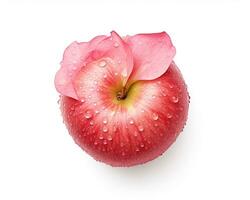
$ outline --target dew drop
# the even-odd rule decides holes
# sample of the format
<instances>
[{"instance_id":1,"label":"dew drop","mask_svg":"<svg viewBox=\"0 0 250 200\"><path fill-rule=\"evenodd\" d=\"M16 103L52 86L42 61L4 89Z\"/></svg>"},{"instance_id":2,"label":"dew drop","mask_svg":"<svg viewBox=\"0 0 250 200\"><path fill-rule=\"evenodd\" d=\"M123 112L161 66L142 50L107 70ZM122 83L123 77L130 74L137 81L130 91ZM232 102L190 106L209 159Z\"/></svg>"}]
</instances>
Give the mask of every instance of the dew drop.
<instances>
[{"instance_id":1,"label":"dew drop","mask_svg":"<svg viewBox=\"0 0 250 200\"><path fill-rule=\"evenodd\" d=\"M107 140L104 140L103 143L105 146L107 144Z\"/></svg>"},{"instance_id":2,"label":"dew drop","mask_svg":"<svg viewBox=\"0 0 250 200\"><path fill-rule=\"evenodd\" d=\"M94 121L92 119L90 122L91 127L92 126L94 125Z\"/></svg>"},{"instance_id":3,"label":"dew drop","mask_svg":"<svg viewBox=\"0 0 250 200\"><path fill-rule=\"evenodd\" d=\"M105 60L103 60L99 62L99 67L105 67L107 64Z\"/></svg>"},{"instance_id":4,"label":"dew drop","mask_svg":"<svg viewBox=\"0 0 250 200\"><path fill-rule=\"evenodd\" d=\"M135 131L134 134L135 138L136 137L138 136L138 132Z\"/></svg>"},{"instance_id":5,"label":"dew drop","mask_svg":"<svg viewBox=\"0 0 250 200\"><path fill-rule=\"evenodd\" d=\"M119 47L119 43L117 42L115 42L114 45L115 48Z\"/></svg>"},{"instance_id":6,"label":"dew drop","mask_svg":"<svg viewBox=\"0 0 250 200\"><path fill-rule=\"evenodd\" d=\"M158 127L158 124L156 123L153 125L156 127Z\"/></svg>"},{"instance_id":7,"label":"dew drop","mask_svg":"<svg viewBox=\"0 0 250 200\"><path fill-rule=\"evenodd\" d=\"M170 118L168 119L172 118L172 114L171 113L167 113L167 118Z\"/></svg>"},{"instance_id":8,"label":"dew drop","mask_svg":"<svg viewBox=\"0 0 250 200\"><path fill-rule=\"evenodd\" d=\"M106 138L110 141L112 141L112 136L110 135Z\"/></svg>"},{"instance_id":9,"label":"dew drop","mask_svg":"<svg viewBox=\"0 0 250 200\"><path fill-rule=\"evenodd\" d=\"M118 74L117 72L114 73L116 77Z\"/></svg>"},{"instance_id":10,"label":"dew drop","mask_svg":"<svg viewBox=\"0 0 250 200\"><path fill-rule=\"evenodd\" d=\"M166 90L162 90L162 96L166 97L167 95L165 91Z\"/></svg>"},{"instance_id":11,"label":"dew drop","mask_svg":"<svg viewBox=\"0 0 250 200\"><path fill-rule=\"evenodd\" d=\"M96 140L94 143L95 147L98 143Z\"/></svg>"},{"instance_id":12,"label":"dew drop","mask_svg":"<svg viewBox=\"0 0 250 200\"><path fill-rule=\"evenodd\" d=\"M102 140L104 138L103 135L99 135L99 139Z\"/></svg>"},{"instance_id":13,"label":"dew drop","mask_svg":"<svg viewBox=\"0 0 250 200\"><path fill-rule=\"evenodd\" d=\"M152 95L152 98L155 99L157 97L154 95Z\"/></svg>"},{"instance_id":14,"label":"dew drop","mask_svg":"<svg viewBox=\"0 0 250 200\"><path fill-rule=\"evenodd\" d=\"M86 101L84 100L86 99L82 98L79 100L83 103Z\"/></svg>"},{"instance_id":15,"label":"dew drop","mask_svg":"<svg viewBox=\"0 0 250 200\"><path fill-rule=\"evenodd\" d=\"M87 97L90 99L93 97L90 95Z\"/></svg>"},{"instance_id":16,"label":"dew drop","mask_svg":"<svg viewBox=\"0 0 250 200\"><path fill-rule=\"evenodd\" d=\"M132 119L133 118L129 119L129 124L133 125L134 124L134 120Z\"/></svg>"},{"instance_id":17,"label":"dew drop","mask_svg":"<svg viewBox=\"0 0 250 200\"><path fill-rule=\"evenodd\" d=\"M102 129L102 130L104 133L108 132L108 127L106 126L105 125Z\"/></svg>"},{"instance_id":18,"label":"dew drop","mask_svg":"<svg viewBox=\"0 0 250 200\"><path fill-rule=\"evenodd\" d=\"M96 85L99 83L95 80L94 83Z\"/></svg>"},{"instance_id":19,"label":"dew drop","mask_svg":"<svg viewBox=\"0 0 250 200\"><path fill-rule=\"evenodd\" d=\"M108 122L107 118L104 118L103 120L103 124L107 124Z\"/></svg>"},{"instance_id":20,"label":"dew drop","mask_svg":"<svg viewBox=\"0 0 250 200\"><path fill-rule=\"evenodd\" d=\"M121 74L124 78L128 76L127 70L125 69L124 69Z\"/></svg>"},{"instance_id":21,"label":"dew drop","mask_svg":"<svg viewBox=\"0 0 250 200\"><path fill-rule=\"evenodd\" d=\"M156 119L157 121L159 117L157 113L153 113L152 115L152 119L156 121Z\"/></svg>"},{"instance_id":22,"label":"dew drop","mask_svg":"<svg viewBox=\"0 0 250 200\"><path fill-rule=\"evenodd\" d=\"M144 131L144 127L141 125L139 125L138 128L139 131L142 132Z\"/></svg>"},{"instance_id":23,"label":"dew drop","mask_svg":"<svg viewBox=\"0 0 250 200\"><path fill-rule=\"evenodd\" d=\"M172 98L172 102L174 103L178 103L179 100L178 97L174 96Z\"/></svg>"},{"instance_id":24,"label":"dew drop","mask_svg":"<svg viewBox=\"0 0 250 200\"><path fill-rule=\"evenodd\" d=\"M142 147L143 149L144 145L143 143L139 145L141 146L139 147Z\"/></svg>"},{"instance_id":25,"label":"dew drop","mask_svg":"<svg viewBox=\"0 0 250 200\"><path fill-rule=\"evenodd\" d=\"M89 110L87 111L86 111L84 115L86 119L90 119L92 116L91 112Z\"/></svg>"},{"instance_id":26,"label":"dew drop","mask_svg":"<svg viewBox=\"0 0 250 200\"><path fill-rule=\"evenodd\" d=\"M140 151L138 147L136 148L136 152L139 152Z\"/></svg>"},{"instance_id":27,"label":"dew drop","mask_svg":"<svg viewBox=\"0 0 250 200\"><path fill-rule=\"evenodd\" d=\"M115 126L113 126L113 132L116 132L117 131L117 127Z\"/></svg>"},{"instance_id":28,"label":"dew drop","mask_svg":"<svg viewBox=\"0 0 250 200\"><path fill-rule=\"evenodd\" d=\"M96 109L95 114L99 114L100 112L101 111L97 110Z\"/></svg>"},{"instance_id":29,"label":"dew drop","mask_svg":"<svg viewBox=\"0 0 250 200\"><path fill-rule=\"evenodd\" d=\"M95 106L98 104L95 102L92 104Z\"/></svg>"},{"instance_id":30,"label":"dew drop","mask_svg":"<svg viewBox=\"0 0 250 200\"><path fill-rule=\"evenodd\" d=\"M103 78L107 78L107 74L105 74L104 73Z\"/></svg>"}]
</instances>

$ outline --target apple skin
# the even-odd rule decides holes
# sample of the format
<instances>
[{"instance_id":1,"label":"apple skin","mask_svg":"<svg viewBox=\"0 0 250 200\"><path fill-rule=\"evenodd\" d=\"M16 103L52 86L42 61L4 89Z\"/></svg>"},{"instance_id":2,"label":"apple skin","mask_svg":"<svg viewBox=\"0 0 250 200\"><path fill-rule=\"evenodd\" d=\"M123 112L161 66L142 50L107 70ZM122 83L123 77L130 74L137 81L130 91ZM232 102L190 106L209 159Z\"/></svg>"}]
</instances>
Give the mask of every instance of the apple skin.
<instances>
[{"instance_id":1,"label":"apple skin","mask_svg":"<svg viewBox=\"0 0 250 200\"><path fill-rule=\"evenodd\" d=\"M173 61L167 71L157 79L148 81L140 81L134 85L126 99L114 103L116 96L112 97L99 98L97 103L90 99L81 101L65 96L60 96L60 105L64 122L66 125L71 136L78 145L95 159L110 165L118 167L127 167L145 163L163 154L176 139L179 134L183 129L188 116L189 98L187 88L180 71ZM110 85L110 87L105 87L97 91L86 90L89 96L98 93L107 94L112 86L112 82L106 82L111 78L107 78L99 81L101 86Z\"/></svg>"}]
</instances>

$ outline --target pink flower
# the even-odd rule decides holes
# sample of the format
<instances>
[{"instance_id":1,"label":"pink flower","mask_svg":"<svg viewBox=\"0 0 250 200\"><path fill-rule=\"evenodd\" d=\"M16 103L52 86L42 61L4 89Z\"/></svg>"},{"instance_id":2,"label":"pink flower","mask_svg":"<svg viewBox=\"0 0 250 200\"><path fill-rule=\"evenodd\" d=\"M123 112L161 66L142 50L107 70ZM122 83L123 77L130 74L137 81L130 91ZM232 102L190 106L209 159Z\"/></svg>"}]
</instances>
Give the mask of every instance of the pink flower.
<instances>
[{"instance_id":1,"label":"pink flower","mask_svg":"<svg viewBox=\"0 0 250 200\"><path fill-rule=\"evenodd\" d=\"M84 77L85 80L95 77L100 79L100 73L105 79L105 76L111 76L115 79L117 84L129 85L139 80L152 80L157 78L164 74L167 70L172 61L176 51L172 43L170 38L166 32L147 34L139 34L132 36L120 37L116 32L112 31L110 36L98 36L87 42L74 42L69 45L64 52L63 59L61 63L61 67L57 73L55 79L55 85L58 92L63 95L79 100L84 96L84 88L82 88L80 84Z\"/></svg>"}]
</instances>

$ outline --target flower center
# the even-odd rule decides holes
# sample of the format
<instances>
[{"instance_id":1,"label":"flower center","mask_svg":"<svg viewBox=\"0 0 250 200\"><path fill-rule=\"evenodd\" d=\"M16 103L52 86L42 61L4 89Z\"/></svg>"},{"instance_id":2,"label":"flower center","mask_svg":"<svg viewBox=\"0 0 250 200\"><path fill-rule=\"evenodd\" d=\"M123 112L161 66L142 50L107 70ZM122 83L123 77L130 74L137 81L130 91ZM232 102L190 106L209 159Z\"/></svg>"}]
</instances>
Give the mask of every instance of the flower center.
<instances>
[{"instance_id":1,"label":"flower center","mask_svg":"<svg viewBox=\"0 0 250 200\"><path fill-rule=\"evenodd\" d=\"M116 96L118 101L126 99L127 95L127 91L126 87L123 87L121 91L118 92Z\"/></svg>"}]
</instances>

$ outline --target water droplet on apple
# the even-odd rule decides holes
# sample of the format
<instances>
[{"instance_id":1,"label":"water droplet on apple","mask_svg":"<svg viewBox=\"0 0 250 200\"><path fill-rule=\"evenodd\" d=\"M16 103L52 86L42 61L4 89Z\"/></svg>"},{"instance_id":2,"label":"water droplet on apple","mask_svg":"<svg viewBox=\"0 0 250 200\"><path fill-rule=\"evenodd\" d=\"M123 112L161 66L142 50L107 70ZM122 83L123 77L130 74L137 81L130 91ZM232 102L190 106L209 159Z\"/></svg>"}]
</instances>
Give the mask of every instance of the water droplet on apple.
<instances>
[{"instance_id":1,"label":"water droplet on apple","mask_svg":"<svg viewBox=\"0 0 250 200\"><path fill-rule=\"evenodd\" d=\"M155 99L157 97L154 95L152 95L152 98Z\"/></svg>"},{"instance_id":2,"label":"water droplet on apple","mask_svg":"<svg viewBox=\"0 0 250 200\"><path fill-rule=\"evenodd\" d=\"M102 130L104 133L108 132L108 127L107 126L103 126Z\"/></svg>"},{"instance_id":3,"label":"water droplet on apple","mask_svg":"<svg viewBox=\"0 0 250 200\"><path fill-rule=\"evenodd\" d=\"M96 85L99 83L95 80L94 83Z\"/></svg>"},{"instance_id":4,"label":"water droplet on apple","mask_svg":"<svg viewBox=\"0 0 250 200\"><path fill-rule=\"evenodd\" d=\"M104 140L103 143L105 146L107 144L107 140Z\"/></svg>"},{"instance_id":5,"label":"water droplet on apple","mask_svg":"<svg viewBox=\"0 0 250 200\"><path fill-rule=\"evenodd\" d=\"M153 125L156 127L158 127L158 124L156 123Z\"/></svg>"},{"instance_id":6,"label":"water droplet on apple","mask_svg":"<svg viewBox=\"0 0 250 200\"><path fill-rule=\"evenodd\" d=\"M138 128L139 131L142 132L144 131L144 127L141 125L139 125Z\"/></svg>"},{"instance_id":7,"label":"water droplet on apple","mask_svg":"<svg viewBox=\"0 0 250 200\"><path fill-rule=\"evenodd\" d=\"M98 143L96 140L94 143L95 147Z\"/></svg>"},{"instance_id":8,"label":"water droplet on apple","mask_svg":"<svg viewBox=\"0 0 250 200\"><path fill-rule=\"evenodd\" d=\"M136 130L134 133L135 138L136 137L138 136L138 132Z\"/></svg>"},{"instance_id":9,"label":"water droplet on apple","mask_svg":"<svg viewBox=\"0 0 250 200\"><path fill-rule=\"evenodd\" d=\"M95 106L98 104L95 102L92 104Z\"/></svg>"},{"instance_id":10,"label":"water droplet on apple","mask_svg":"<svg viewBox=\"0 0 250 200\"><path fill-rule=\"evenodd\" d=\"M115 126L113 126L113 132L116 132L117 131L117 127Z\"/></svg>"},{"instance_id":11,"label":"water droplet on apple","mask_svg":"<svg viewBox=\"0 0 250 200\"><path fill-rule=\"evenodd\" d=\"M114 73L116 77L118 74L117 72Z\"/></svg>"},{"instance_id":12,"label":"water droplet on apple","mask_svg":"<svg viewBox=\"0 0 250 200\"><path fill-rule=\"evenodd\" d=\"M106 118L103 119L103 124L107 124L108 123L108 119Z\"/></svg>"},{"instance_id":13,"label":"water droplet on apple","mask_svg":"<svg viewBox=\"0 0 250 200\"><path fill-rule=\"evenodd\" d=\"M83 103L86 101L84 100L86 99L82 98L79 100Z\"/></svg>"},{"instance_id":14,"label":"water droplet on apple","mask_svg":"<svg viewBox=\"0 0 250 200\"><path fill-rule=\"evenodd\" d=\"M141 112L144 113L146 111L142 109L141 108Z\"/></svg>"},{"instance_id":15,"label":"water droplet on apple","mask_svg":"<svg viewBox=\"0 0 250 200\"><path fill-rule=\"evenodd\" d=\"M152 115L152 119L156 121L156 119L157 121L159 117L157 113L153 113Z\"/></svg>"},{"instance_id":16,"label":"water droplet on apple","mask_svg":"<svg viewBox=\"0 0 250 200\"><path fill-rule=\"evenodd\" d=\"M91 112L88 110L87 110L84 115L86 119L90 119L92 116Z\"/></svg>"},{"instance_id":17,"label":"water droplet on apple","mask_svg":"<svg viewBox=\"0 0 250 200\"><path fill-rule=\"evenodd\" d=\"M136 149L136 152L139 152L140 151L138 147L136 147L135 151Z\"/></svg>"},{"instance_id":18,"label":"water droplet on apple","mask_svg":"<svg viewBox=\"0 0 250 200\"><path fill-rule=\"evenodd\" d=\"M172 114L171 113L167 113L167 118L170 118L168 119L172 118Z\"/></svg>"},{"instance_id":19,"label":"water droplet on apple","mask_svg":"<svg viewBox=\"0 0 250 200\"><path fill-rule=\"evenodd\" d=\"M125 152L122 152L122 156L125 156L126 155Z\"/></svg>"},{"instance_id":20,"label":"water droplet on apple","mask_svg":"<svg viewBox=\"0 0 250 200\"><path fill-rule=\"evenodd\" d=\"M141 146L139 147L142 147L143 149L144 145L143 143L139 145Z\"/></svg>"},{"instance_id":21,"label":"water droplet on apple","mask_svg":"<svg viewBox=\"0 0 250 200\"><path fill-rule=\"evenodd\" d=\"M104 74L103 77L104 78L106 79L107 78L107 74Z\"/></svg>"},{"instance_id":22,"label":"water droplet on apple","mask_svg":"<svg viewBox=\"0 0 250 200\"><path fill-rule=\"evenodd\" d=\"M119 47L119 43L117 42L115 42L114 45L115 48Z\"/></svg>"},{"instance_id":23,"label":"water droplet on apple","mask_svg":"<svg viewBox=\"0 0 250 200\"><path fill-rule=\"evenodd\" d=\"M99 67L105 67L107 64L108 63L104 60L103 60L99 62Z\"/></svg>"},{"instance_id":24,"label":"water droplet on apple","mask_svg":"<svg viewBox=\"0 0 250 200\"><path fill-rule=\"evenodd\" d=\"M178 103L179 100L178 97L174 96L172 98L172 102L174 103Z\"/></svg>"},{"instance_id":25,"label":"water droplet on apple","mask_svg":"<svg viewBox=\"0 0 250 200\"><path fill-rule=\"evenodd\" d=\"M122 141L120 144L120 147L123 147L124 145L124 143Z\"/></svg>"},{"instance_id":26,"label":"water droplet on apple","mask_svg":"<svg viewBox=\"0 0 250 200\"><path fill-rule=\"evenodd\" d=\"M94 88L90 88L90 91L94 91Z\"/></svg>"},{"instance_id":27,"label":"water droplet on apple","mask_svg":"<svg viewBox=\"0 0 250 200\"><path fill-rule=\"evenodd\" d=\"M93 97L90 95L87 97L90 99Z\"/></svg>"}]
</instances>

